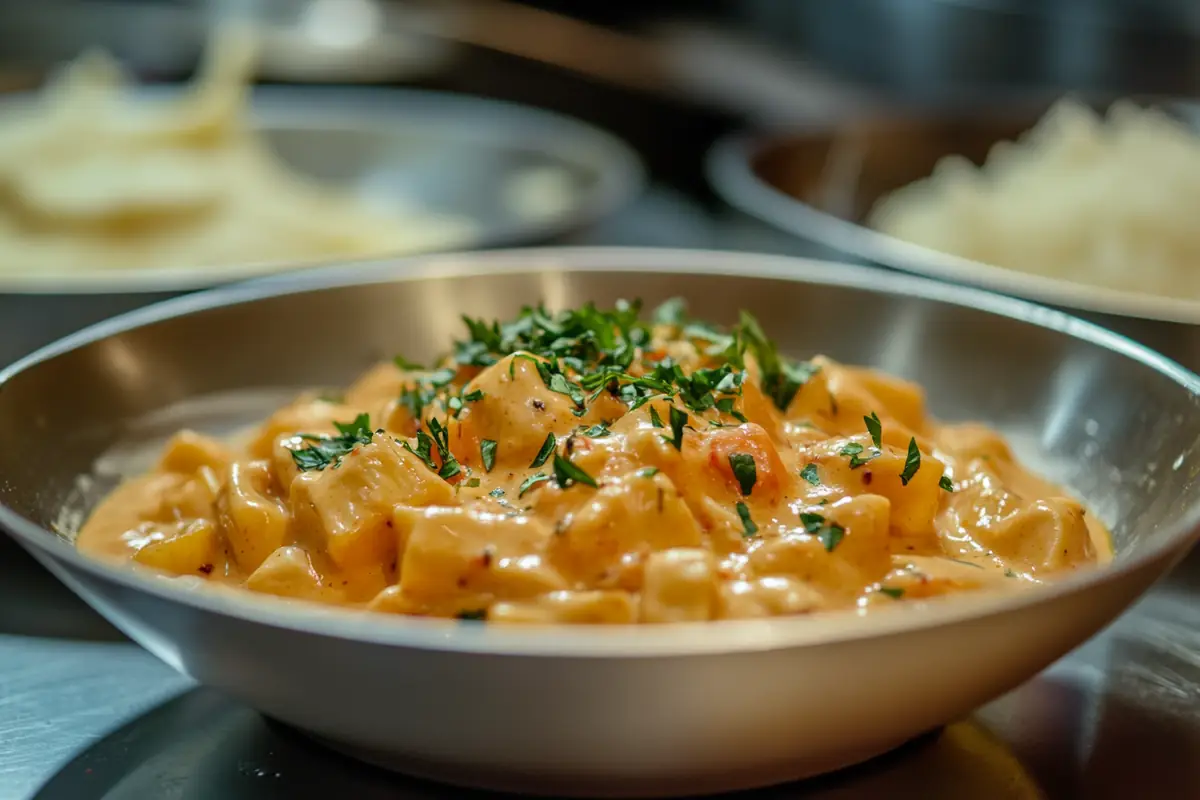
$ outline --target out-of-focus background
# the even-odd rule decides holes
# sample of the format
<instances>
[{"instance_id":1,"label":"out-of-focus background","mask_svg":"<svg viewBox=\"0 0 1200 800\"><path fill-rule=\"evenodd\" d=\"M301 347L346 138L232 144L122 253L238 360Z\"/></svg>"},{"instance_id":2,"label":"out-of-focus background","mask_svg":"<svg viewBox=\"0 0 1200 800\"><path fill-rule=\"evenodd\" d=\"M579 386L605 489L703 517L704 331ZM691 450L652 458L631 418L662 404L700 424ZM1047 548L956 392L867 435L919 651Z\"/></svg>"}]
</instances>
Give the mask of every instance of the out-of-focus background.
<instances>
[{"instance_id":1,"label":"out-of-focus background","mask_svg":"<svg viewBox=\"0 0 1200 800\"><path fill-rule=\"evenodd\" d=\"M1102 109L1117 97L1157 103L1186 127L1196 123L1192 100L1200 90L1200 3L1187 0L426 0L10 0L0 3L0 366L94 320L179 293L263 273L244 264L309 265L368 255L555 243L743 249L854 259L975 284L1067 308L1138 337L1194 368L1200 366L1200 286L1176 267L1192 263L1191 199L1200 199L1200 157L1154 164L1141 144L1124 173L1112 172L1108 205L1068 221L1085 231L1133 231L1066 277L987 268L977 250L958 261L872 237L861 223L882 196L930 173L939 158L960 152L979 164L996 141L1026 132L1064 94ZM72 798L317 796L436 797L435 790L346 763L213 692L197 690L110 628L0 535L0 797ZM979 746L974 721L852 774L817 783L804 797L1194 797L1200 741L1194 567L1082 651L980 714L997 740ZM110 101L119 83L107 62L86 62L63 83L61 66L98 47L123 64L129 84L189 81L227 22L252 32L256 58L242 62L235 46L218 62L216 89L159 119L145 119ZM1038 244L1019 227L1079 206L1098 193L1085 185L1076 195L1037 194L1050 211L1011 221L1018 234L1000 238ZM1172 239L1159 285L1144 298L1145 266L1133 245ZM988 776L1000 757L1018 759L1028 774L1021 786ZM977 776L979 788L947 794L934 791L939 775ZM61 79L30 123L21 115L50 76ZM290 171L349 192L371 208L297 182ZM331 227L301 242L297 233L315 220ZM1135 194L1146 203L1126 214L1117 200ZM1161 174L1174 179L1163 198L1151 197ZM243 77L256 84L252 102L236 93ZM1129 175L1155 175L1127 193ZM260 160L260 144L286 167ZM1089 279L1088 268L1119 266Z\"/></svg>"}]
</instances>

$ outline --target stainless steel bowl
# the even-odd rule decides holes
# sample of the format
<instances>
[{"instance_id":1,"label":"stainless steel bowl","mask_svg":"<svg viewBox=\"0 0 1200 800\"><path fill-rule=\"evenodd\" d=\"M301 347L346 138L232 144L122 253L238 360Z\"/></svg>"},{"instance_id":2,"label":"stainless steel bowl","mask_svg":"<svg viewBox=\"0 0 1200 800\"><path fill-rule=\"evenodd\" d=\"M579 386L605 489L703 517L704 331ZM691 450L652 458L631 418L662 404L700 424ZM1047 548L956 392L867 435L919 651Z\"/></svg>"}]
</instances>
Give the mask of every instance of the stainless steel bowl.
<instances>
[{"instance_id":1,"label":"stainless steel bowl","mask_svg":"<svg viewBox=\"0 0 1200 800\"><path fill-rule=\"evenodd\" d=\"M959 716L1020 683L1106 625L1187 551L1200 525L1199 378L1130 341L1052 310L964 288L858 267L769 256L670 250L547 249L433 257L289 275L175 300L103 323L49 347L0 374L0 524L59 578L127 634L178 669L358 757L444 781L558 795L662 795L725 790L797 778L867 758ZM1007 434L1022 457L1084 498L1114 528L1116 562L1026 593L965 595L862 616L849 611L792 619L606 629L498 627L376 615L196 589L89 560L51 530L67 509L83 512L116 478L96 465L101 456L156 440L175 424L220 431L244 423L299 387L345 383L371 362L399 350L419 359L445 347L460 314L507 315L537 300L555 306L639 296L652 303L680 294L703 316L730 322L740 307L754 310L787 350L873 365L923 383L933 412L949 420L982 419Z\"/></svg>"},{"instance_id":2,"label":"stainless steel bowl","mask_svg":"<svg viewBox=\"0 0 1200 800\"><path fill-rule=\"evenodd\" d=\"M566 241L634 198L642 189L644 178L640 160L623 142L587 124L549 112L498 101L424 91L365 88L269 87L254 91L254 118L271 146L295 170L368 194L406 201L408 206L465 217L475 225L475 233L454 244L454 249ZM269 264L243 268L82 272L67 282L36 275L0 275L0 365L87 324L178 293L278 271L282 266ZM0 112L29 98L13 97L0 102Z\"/></svg>"},{"instance_id":3,"label":"stainless steel bowl","mask_svg":"<svg viewBox=\"0 0 1200 800\"><path fill-rule=\"evenodd\" d=\"M816 247L821 256L845 258L990 289L1066 309L1139 340L1194 369L1200 369L1200 301L1139 295L1001 268L922 247L873 231L864 221L878 199L930 174L940 158L956 153L980 165L996 142L1012 140L1033 126L1047 107L1023 105L1008 109L964 116L926 116L866 118L847 122L832 129L821 126L757 134L737 134L721 141L708 153L707 172L711 185L727 203L758 221ZM1171 104L1167 108L1190 124L1196 124L1197 110L1191 105Z\"/></svg>"}]
</instances>

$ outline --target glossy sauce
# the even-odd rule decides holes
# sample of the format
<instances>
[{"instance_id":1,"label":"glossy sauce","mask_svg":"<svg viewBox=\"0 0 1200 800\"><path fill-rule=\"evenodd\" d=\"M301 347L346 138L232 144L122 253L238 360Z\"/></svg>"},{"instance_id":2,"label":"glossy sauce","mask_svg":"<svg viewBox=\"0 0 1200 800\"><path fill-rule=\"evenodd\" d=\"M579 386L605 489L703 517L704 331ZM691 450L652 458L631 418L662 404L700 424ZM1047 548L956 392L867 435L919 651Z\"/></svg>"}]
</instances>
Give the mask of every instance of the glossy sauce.
<instances>
[{"instance_id":1,"label":"glossy sauce","mask_svg":"<svg viewBox=\"0 0 1200 800\"><path fill-rule=\"evenodd\" d=\"M242 442L228 443L183 430L167 445L154 472L126 482L96 510L78 535L78 548L91 555L285 597L405 614L483 618L497 622L646 623L792 615L833 608L887 604L980 588L1019 589L1111 557L1108 532L1074 498L1022 468L997 433L978 425L941 425L927 418L919 386L817 357L784 407L759 385L765 378L754 351L735 366L716 407L657 393L637 407L611 385L580 402L542 373L547 359L522 352L494 354L488 367L445 361L443 375L382 364L368 372L336 402L305 396L274 414ZM646 376L667 357L689 375L727 363L675 326L655 325L627 373ZM313 447L364 413L370 420L344 452L323 466L312 466ZM433 402L413 416L412 391L437 382L459 407ZM422 440L441 427L448 458L432 439Z\"/></svg>"}]
</instances>

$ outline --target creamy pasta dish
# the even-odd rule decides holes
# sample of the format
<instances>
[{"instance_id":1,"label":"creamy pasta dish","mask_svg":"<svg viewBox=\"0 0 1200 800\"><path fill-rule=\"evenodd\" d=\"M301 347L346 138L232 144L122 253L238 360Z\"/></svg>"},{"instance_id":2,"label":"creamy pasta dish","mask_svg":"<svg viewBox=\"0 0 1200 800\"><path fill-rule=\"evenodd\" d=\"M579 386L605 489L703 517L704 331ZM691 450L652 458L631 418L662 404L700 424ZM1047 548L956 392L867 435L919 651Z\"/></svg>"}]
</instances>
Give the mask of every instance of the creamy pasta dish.
<instances>
[{"instance_id":1,"label":"creamy pasta dish","mask_svg":"<svg viewBox=\"0 0 1200 800\"><path fill-rule=\"evenodd\" d=\"M468 220L401 205L397 197L375 204L349 189L322 184L285 166L250 118L249 87L255 67L255 41L248 31L228 28L215 39L194 86L182 93L160 96L134 91L113 59L99 52L87 53L65 68L34 101L6 103L0 116L0 274L51 276L133 269L225 268L262 264L294 265L329 259L422 251L471 241L475 226Z\"/></svg>"},{"instance_id":2,"label":"creamy pasta dish","mask_svg":"<svg viewBox=\"0 0 1200 800\"><path fill-rule=\"evenodd\" d=\"M187 429L172 437L152 472L126 481L96 509L77 536L78 549L93 556L260 593L400 614L481 619L499 623L656 623L803 614L824 609L884 605L968 590L1030 586L1111 556L1108 532L1077 500L1022 468L998 434L977 424L941 425L927 417L920 387L869 369L846 366L821 356L803 362L784 357L749 313L727 330L689 318L682 302L671 301L643 323L637 303L559 311L531 307L509 322L465 318L465 335L437 365L419 365L400 357L371 369L339 397L303 395L246 434L225 442Z\"/></svg>"}]
</instances>

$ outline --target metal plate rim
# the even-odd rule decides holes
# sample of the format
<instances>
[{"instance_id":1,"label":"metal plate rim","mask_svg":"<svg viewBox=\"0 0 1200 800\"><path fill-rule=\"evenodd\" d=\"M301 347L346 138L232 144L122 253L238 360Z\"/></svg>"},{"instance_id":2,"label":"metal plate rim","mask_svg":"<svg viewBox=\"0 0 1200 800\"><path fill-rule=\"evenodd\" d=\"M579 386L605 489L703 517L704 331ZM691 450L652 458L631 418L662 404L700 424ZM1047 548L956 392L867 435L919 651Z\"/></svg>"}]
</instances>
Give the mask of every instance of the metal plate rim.
<instances>
[{"instance_id":1,"label":"metal plate rim","mask_svg":"<svg viewBox=\"0 0 1200 800\"><path fill-rule=\"evenodd\" d=\"M816 127L785 129L767 133L738 132L721 138L711 147L705 158L705 169L710 185L728 205L787 233L833 249L848 257L862 258L874 264L932 278L956 282L1033 301L1048 303L1074 311L1095 312L1130 318L1200 325L1200 301L1135 294L1007 269L913 244L827 213L789 195L758 177L751 166L758 154L789 136L811 134Z\"/></svg>"}]
</instances>

